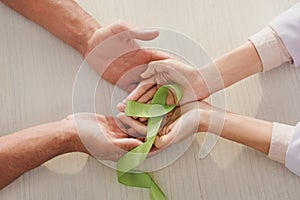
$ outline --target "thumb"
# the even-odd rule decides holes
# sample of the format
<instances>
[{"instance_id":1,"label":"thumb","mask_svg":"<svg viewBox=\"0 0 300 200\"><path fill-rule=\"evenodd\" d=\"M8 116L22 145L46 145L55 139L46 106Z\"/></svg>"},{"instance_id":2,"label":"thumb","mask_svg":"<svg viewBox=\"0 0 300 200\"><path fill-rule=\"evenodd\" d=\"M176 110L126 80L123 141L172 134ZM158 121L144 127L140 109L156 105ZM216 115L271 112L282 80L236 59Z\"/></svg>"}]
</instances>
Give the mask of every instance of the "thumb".
<instances>
[{"instance_id":1,"label":"thumb","mask_svg":"<svg viewBox=\"0 0 300 200\"><path fill-rule=\"evenodd\" d=\"M194 134L198 132L198 128L200 124L201 110L195 109L192 110L184 114L169 126L166 131L165 135L156 138L155 142L155 146L158 148L165 148L173 144L177 143Z\"/></svg>"},{"instance_id":2,"label":"thumb","mask_svg":"<svg viewBox=\"0 0 300 200\"><path fill-rule=\"evenodd\" d=\"M140 29L132 30L133 35L134 39L143 40L143 41L147 41L155 39L159 35L159 31L153 29L149 29L143 28L144 29Z\"/></svg>"},{"instance_id":3,"label":"thumb","mask_svg":"<svg viewBox=\"0 0 300 200\"><path fill-rule=\"evenodd\" d=\"M177 120L171 124L167 127L165 127L161 130L162 135L157 135L156 140L155 138L154 146L158 149L164 149L168 147L172 143L175 136L175 131L177 127ZM178 128L180 128L179 126Z\"/></svg>"},{"instance_id":4,"label":"thumb","mask_svg":"<svg viewBox=\"0 0 300 200\"><path fill-rule=\"evenodd\" d=\"M149 63L147 68L140 76L145 79L148 78L149 78L157 74L157 73L166 72L168 71L168 68L166 64L165 66L165 62L167 62L167 60L163 60L161 61L157 61L151 62Z\"/></svg>"},{"instance_id":5,"label":"thumb","mask_svg":"<svg viewBox=\"0 0 300 200\"><path fill-rule=\"evenodd\" d=\"M155 140L154 145L157 149L164 149L168 147L170 144L171 146L171 144L173 140L173 134L171 133L169 133L164 135L158 136L157 136Z\"/></svg>"},{"instance_id":6,"label":"thumb","mask_svg":"<svg viewBox=\"0 0 300 200\"><path fill-rule=\"evenodd\" d=\"M117 139L119 140L118 143L118 147L126 151L129 151L142 144L144 143L139 140L132 138L124 138L122 139Z\"/></svg>"},{"instance_id":7,"label":"thumb","mask_svg":"<svg viewBox=\"0 0 300 200\"><path fill-rule=\"evenodd\" d=\"M154 66L149 64L147 68L140 76L144 79L146 79L152 77L154 74L155 76L155 70Z\"/></svg>"}]
</instances>

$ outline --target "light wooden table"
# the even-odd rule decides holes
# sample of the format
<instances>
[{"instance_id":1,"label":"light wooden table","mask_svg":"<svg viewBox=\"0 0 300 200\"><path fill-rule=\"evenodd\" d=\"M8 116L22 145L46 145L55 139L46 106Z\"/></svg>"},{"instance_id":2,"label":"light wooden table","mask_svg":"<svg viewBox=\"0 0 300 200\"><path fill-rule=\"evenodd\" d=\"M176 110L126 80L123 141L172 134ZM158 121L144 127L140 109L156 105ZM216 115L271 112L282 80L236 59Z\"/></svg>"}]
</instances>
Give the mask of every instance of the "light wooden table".
<instances>
[{"instance_id":1,"label":"light wooden table","mask_svg":"<svg viewBox=\"0 0 300 200\"><path fill-rule=\"evenodd\" d=\"M81 55L44 30L0 3L0 134L4 135L30 126L61 119L72 111L72 88L76 73L82 61ZM277 15L294 4L298 0L256 0L248 1L232 0L228 1L192 0L185 1L175 0L154 0L150 1L140 0L123 1L119 0L103 1L87 1L79 0L80 4L104 26L118 19L124 19L134 24L153 27L166 27L183 33L201 44L213 58L245 42L250 35L258 31ZM202 161L197 158L199 146L195 141L184 155L173 164L152 174L169 199L300 199L300 179L279 164L270 160L261 153L231 142L220 140L208 157ZM74 153L59 157L25 174L0 192L0 200L79 199L149 199L147 190L123 187L117 181L115 171L84 155ZM226 90L226 107L231 111L267 120L283 122L294 125L300 118L299 104L300 100L300 70L287 66L283 66L270 72L254 76L231 87Z\"/></svg>"}]
</instances>

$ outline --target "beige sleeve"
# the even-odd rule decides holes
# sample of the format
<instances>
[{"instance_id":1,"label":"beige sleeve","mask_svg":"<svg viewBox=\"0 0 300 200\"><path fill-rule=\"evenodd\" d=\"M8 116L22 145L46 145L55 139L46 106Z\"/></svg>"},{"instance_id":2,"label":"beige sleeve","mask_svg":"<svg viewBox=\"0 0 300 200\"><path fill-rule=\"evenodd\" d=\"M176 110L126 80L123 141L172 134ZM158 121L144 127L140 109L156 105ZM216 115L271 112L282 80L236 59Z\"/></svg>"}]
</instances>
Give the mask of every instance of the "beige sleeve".
<instances>
[{"instance_id":1,"label":"beige sleeve","mask_svg":"<svg viewBox=\"0 0 300 200\"><path fill-rule=\"evenodd\" d=\"M285 162L286 153L288 148L289 143L296 127L279 123L273 123L272 136L269 150L268 157L273 160L280 162L284 164Z\"/></svg>"},{"instance_id":2,"label":"beige sleeve","mask_svg":"<svg viewBox=\"0 0 300 200\"><path fill-rule=\"evenodd\" d=\"M266 27L259 32L253 35L249 38L250 42L254 45L261 60L264 72L272 69L279 66L284 63L287 62L292 62L292 59L288 52L288 51L285 46L281 40L273 30L272 28L268 27Z\"/></svg>"}]
</instances>

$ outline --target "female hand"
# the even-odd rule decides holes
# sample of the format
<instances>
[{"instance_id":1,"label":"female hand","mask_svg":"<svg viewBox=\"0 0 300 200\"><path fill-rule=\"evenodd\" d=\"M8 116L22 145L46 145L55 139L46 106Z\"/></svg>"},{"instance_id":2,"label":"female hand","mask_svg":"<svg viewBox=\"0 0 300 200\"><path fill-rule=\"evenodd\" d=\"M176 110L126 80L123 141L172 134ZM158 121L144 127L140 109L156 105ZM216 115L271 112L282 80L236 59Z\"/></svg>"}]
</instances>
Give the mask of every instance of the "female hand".
<instances>
[{"instance_id":1,"label":"female hand","mask_svg":"<svg viewBox=\"0 0 300 200\"><path fill-rule=\"evenodd\" d=\"M194 133L207 131L210 118L210 113L211 106L205 102L194 102L186 104L180 107L177 107L174 111L167 114L165 121L157 136L154 144L156 148L160 149L164 149L173 144L177 143L194 134ZM127 116L126 114L122 112L118 114L118 118L124 125L128 127L128 134L134 137L145 137L147 130L147 126L139 121Z\"/></svg>"},{"instance_id":2,"label":"female hand","mask_svg":"<svg viewBox=\"0 0 300 200\"><path fill-rule=\"evenodd\" d=\"M158 85L172 84L176 83L176 84L180 85L183 92L183 96L180 102L182 104L207 98L209 95L209 91L206 83L200 70L188 65L174 59L165 59L167 60L154 61L149 64L147 70L141 74L141 78L147 79L140 83L136 89L127 97L127 100L130 100L142 102L147 102L151 100L156 90L153 86Z\"/></svg>"},{"instance_id":3,"label":"female hand","mask_svg":"<svg viewBox=\"0 0 300 200\"><path fill-rule=\"evenodd\" d=\"M108 117L100 115L93 113L79 113L67 116L62 122L64 125L64 131L68 133L76 135L76 150L82 152L87 153L99 160L118 160L123 154L143 143L137 139L131 138L121 129L123 125L118 124L117 120L112 117Z\"/></svg>"}]
</instances>

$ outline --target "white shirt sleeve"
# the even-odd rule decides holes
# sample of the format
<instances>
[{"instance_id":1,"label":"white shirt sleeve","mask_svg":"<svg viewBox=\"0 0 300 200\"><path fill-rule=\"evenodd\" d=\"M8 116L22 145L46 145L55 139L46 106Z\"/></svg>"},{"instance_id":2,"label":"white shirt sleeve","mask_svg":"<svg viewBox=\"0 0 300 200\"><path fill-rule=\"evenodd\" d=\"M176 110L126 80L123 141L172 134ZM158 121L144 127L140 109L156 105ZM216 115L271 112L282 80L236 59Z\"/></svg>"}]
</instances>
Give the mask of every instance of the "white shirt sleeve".
<instances>
[{"instance_id":1,"label":"white shirt sleeve","mask_svg":"<svg viewBox=\"0 0 300 200\"><path fill-rule=\"evenodd\" d=\"M297 175L300 176L300 121L296 126L293 134L289 143L288 148L286 153L285 162L285 166L291 171Z\"/></svg>"},{"instance_id":2,"label":"white shirt sleeve","mask_svg":"<svg viewBox=\"0 0 300 200\"><path fill-rule=\"evenodd\" d=\"M276 33L280 39L281 39L288 51L291 56L295 66L299 66L300 64L300 3L298 3L292 7L274 19L269 25Z\"/></svg>"}]
</instances>

